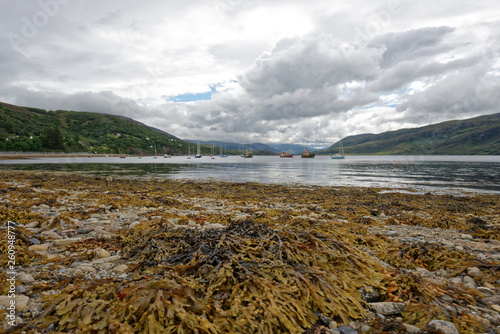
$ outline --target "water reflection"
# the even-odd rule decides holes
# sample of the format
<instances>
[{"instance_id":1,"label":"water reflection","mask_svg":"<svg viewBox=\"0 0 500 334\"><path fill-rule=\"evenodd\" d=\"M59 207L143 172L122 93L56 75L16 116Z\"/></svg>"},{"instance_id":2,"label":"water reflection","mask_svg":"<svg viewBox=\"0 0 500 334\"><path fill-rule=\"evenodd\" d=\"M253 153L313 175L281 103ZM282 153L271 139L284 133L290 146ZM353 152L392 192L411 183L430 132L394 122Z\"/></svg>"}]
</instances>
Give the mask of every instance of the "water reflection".
<instances>
[{"instance_id":1,"label":"water reflection","mask_svg":"<svg viewBox=\"0 0 500 334\"><path fill-rule=\"evenodd\" d=\"M469 156L465 157L411 157L369 156L349 157L344 160L335 160L320 156L313 159L281 159L277 157L257 157L250 159L235 157L212 160L208 157L188 160L183 157L169 159L129 158L125 159L85 158L49 158L32 160L0 161L0 169L62 171L97 174L106 176L115 174L136 176L153 175L160 177L176 179L212 179L239 182L254 182L288 184L294 183L333 186L373 186L395 188L446 189L465 189L500 193L500 156L476 157Z\"/></svg>"}]
</instances>

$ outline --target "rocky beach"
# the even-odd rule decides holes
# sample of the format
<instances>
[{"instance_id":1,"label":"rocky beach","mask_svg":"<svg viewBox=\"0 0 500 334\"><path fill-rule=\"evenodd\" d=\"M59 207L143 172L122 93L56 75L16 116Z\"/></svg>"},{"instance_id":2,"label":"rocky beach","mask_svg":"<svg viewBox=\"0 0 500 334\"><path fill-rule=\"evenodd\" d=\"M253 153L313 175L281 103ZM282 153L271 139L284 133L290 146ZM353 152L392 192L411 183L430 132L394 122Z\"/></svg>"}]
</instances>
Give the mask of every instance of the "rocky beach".
<instances>
[{"instance_id":1,"label":"rocky beach","mask_svg":"<svg viewBox=\"0 0 500 334\"><path fill-rule=\"evenodd\" d=\"M385 333L500 333L500 195L483 193L440 194L394 189L282 185L158 179L150 177L101 176L60 172L22 171L0 171L0 333Z\"/></svg>"}]
</instances>

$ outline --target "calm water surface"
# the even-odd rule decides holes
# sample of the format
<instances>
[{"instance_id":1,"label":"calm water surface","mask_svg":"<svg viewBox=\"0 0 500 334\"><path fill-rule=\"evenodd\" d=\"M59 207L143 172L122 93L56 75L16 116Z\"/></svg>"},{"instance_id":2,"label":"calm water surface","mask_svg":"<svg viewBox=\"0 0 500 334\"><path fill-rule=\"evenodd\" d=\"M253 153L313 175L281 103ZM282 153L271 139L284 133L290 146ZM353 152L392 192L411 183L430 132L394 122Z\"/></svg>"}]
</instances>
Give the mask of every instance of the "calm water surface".
<instances>
[{"instance_id":1,"label":"calm water surface","mask_svg":"<svg viewBox=\"0 0 500 334\"><path fill-rule=\"evenodd\" d=\"M27 170L70 171L77 173L89 173L103 175L123 175L152 176L174 179L211 179L238 182L250 182L336 186L369 186L448 192L468 190L478 192L500 193L500 156L347 156L345 160L333 160L326 156L318 156L314 159L286 158L259 156L249 159L234 156L212 159L207 156L197 159L188 159L184 155L172 158L130 157L123 159L117 157L43 158L20 160L0 160L0 169Z\"/></svg>"}]
</instances>

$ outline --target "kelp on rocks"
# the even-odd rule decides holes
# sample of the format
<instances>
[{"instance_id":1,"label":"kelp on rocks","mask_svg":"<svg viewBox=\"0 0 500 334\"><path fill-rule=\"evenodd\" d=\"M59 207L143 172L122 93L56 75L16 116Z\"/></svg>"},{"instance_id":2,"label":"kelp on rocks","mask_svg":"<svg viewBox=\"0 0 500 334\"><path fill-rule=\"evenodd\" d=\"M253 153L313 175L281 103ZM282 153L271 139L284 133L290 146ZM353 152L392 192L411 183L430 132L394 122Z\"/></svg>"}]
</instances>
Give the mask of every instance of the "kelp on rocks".
<instances>
[{"instance_id":1,"label":"kelp on rocks","mask_svg":"<svg viewBox=\"0 0 500 334\"><path fill-rule=\"evenodd\" d=\"M27 320L26 332L43 331L82 333L299 333L312 328L321 314L347 326L354 319L370 325L373 333L403 330L400 322L389 316L385 321L370 319L371 314L358 291L362 286L380 291L382 301L407 304L402 315L406 322L423 327L429 320L440 319L454 322L461 334L480 329L478 321L467 312L483 297L477 290L464 285L447 283L447 278L462 275L471 265L481 271L474 281L498 288L499 265L492 260L498 251L500 204L498 196L446 196L431 194L413 194L354 188L301 187L244 183L193 182L150 179L110 179L88 176L50 173L0 172L3 190L0 194L0 211L5 219L18 219L27 229L19 228L18 247L21 261L25 250L27 256L20 270L32 273L37 281L27 287L26 296L36 303L43 303L43 313ZM28 252L29 237L33 235L48 246L48 252ZM439 300L446 293L457 307L457 315L445 311L449 305ZM108 259L95 259L95 247L114 254ZM76 242L65 244L66 234L67 230L77 236ZM108 273L126 263L126 274ZM446 248L441 240L444 234L453 230L453 238L448 238ZM461 240L460 233L468 233L474 240ZM439 278L427 276L430 270L439 272ZM95 230L89 234L79 234L78 229ZM388 232L401 233L399 238Z\"/></svg>"},{"instance_id":2,"label":"kelp on rocks","mask_svg":"<svg viewBox=\"0 0 500 334\"><path fill-rule=\"evenodd\" d=\"M206 333L238 332L243 333L299 333L316 322L318 313L340 318L343 322L366 316L358 290L368 281L375 285L383 279L376 269L380 269L377 263L362 256L359 252L332 238L312 232L295 232L249 221L233 223L222 229L205 229L181 227L158 223L141 224L124 237L124 254L131 266L135 265L137 281L111 283L105 288L98 284L68 288L55 298L48 298L45 324L58 319L59 331L74 328L90 333L113 327L129 328L135 333L168 333L180 331Z\"/></svg>"}]
</instances>

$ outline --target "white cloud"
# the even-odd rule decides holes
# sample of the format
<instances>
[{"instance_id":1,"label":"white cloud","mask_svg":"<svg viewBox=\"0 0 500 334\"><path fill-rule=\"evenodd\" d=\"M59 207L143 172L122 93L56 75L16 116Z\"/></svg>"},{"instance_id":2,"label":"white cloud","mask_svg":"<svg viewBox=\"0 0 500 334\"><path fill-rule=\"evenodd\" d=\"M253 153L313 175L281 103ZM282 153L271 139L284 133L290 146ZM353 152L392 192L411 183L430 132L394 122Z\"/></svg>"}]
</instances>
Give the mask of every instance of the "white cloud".
<instances>
[{"instance_id":1,"label":"white cloud","mask_svg":"<svg viewBox=\"0 0 500 334\"><path fill-rule=\"evenodd\" d=\"M494 1L473 2L464 0L453 2L390 0L381 3L358 0L336 4L326 0L261 2L236 0L190 1L148 1L114 0L90 3L82 0L41 0L37 2L10 2L0 13L0 26L4 39L0 46L0 101L51 109L69 109L122 114L184 138L191 138L195 132L200 138L248 141L288 141L315 142L336 141L340 128L343 136L365 132L377 132L456 118L498 112L500 12ZM183 103L167 102L168 97L209 92L216 87L212 100ZM12 46L8 37L18 35L20 44ZM47 12L47 4L52 4L53 15ZM47 20L37 25L45 12ZM36 31L28 31L31 23Z\"/></svg>"}]
</instances>

